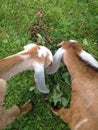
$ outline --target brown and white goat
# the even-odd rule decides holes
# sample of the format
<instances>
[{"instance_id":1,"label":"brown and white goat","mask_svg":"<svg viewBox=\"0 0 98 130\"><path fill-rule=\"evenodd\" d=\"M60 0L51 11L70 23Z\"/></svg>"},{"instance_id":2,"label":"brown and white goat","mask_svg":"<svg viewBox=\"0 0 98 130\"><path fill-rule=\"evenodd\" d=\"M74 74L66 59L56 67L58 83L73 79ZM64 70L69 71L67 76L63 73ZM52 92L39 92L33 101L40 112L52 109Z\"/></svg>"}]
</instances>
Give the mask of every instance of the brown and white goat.
<instances>
[{"instance_id":1,"label":"brown and white goat","mask_svg":"<svg viewBox=\"0 0 98 130\"><path fill-rule=\"evenodd\" d=\"M46 47L34 44L29 44L25 46L24 47L24 51L22 51L16 54L10 56L1 60L0 61L0 78L7 80L8 80L13 76L21 72L28 70L34 70L35 73L34 76L37 87L39 91L45 93L49 93L49 89L46 87L45 82L44 72L44 68L48 66L52 63L53 57L51 51L47 48Z\"/></svg>"},{"instance_id":2,"label":"brown and white goat","mask_svg":"<svg viewBox=\"0 0 98 130\"><path fill-rule=\"evenodd\" d=\"M6 87L6 81L2 79L0 79L0 130L1 130L6 126L10 124L15 121L16 118L20 115L24 113L26 114L27 113L32 109L32 105L31 101L27 101L21 108L19 106L15 105L11 108L9 109L8 110L3 107L3 103L5 95Z\"/></svg>"},{"instance_id":3,"label":"brown and white goat","mask_svg":"<svg viewBox=\"0 0 98 130\"><path fill-rule=\"evenodd\" d=\"M69 40L71 41L66 41L61 43L61 48L58 49L54 56L53 64L48 68L47 73L47 74L51 74L55 73L58 69L60 65L62 59L67 68L72 78L72 95L71 99L70 108L66 108L62 107L61 109L55 109L55 107L53 107L51 108L53 113L60 116L60 118L70 126L71 130L98 130L98 70L98 63L94 58L93 56L83 50L82 51L82 47L80 44L73 40ZM97 69L94 69L95 66Z\"/></svg>"}]
</instances>

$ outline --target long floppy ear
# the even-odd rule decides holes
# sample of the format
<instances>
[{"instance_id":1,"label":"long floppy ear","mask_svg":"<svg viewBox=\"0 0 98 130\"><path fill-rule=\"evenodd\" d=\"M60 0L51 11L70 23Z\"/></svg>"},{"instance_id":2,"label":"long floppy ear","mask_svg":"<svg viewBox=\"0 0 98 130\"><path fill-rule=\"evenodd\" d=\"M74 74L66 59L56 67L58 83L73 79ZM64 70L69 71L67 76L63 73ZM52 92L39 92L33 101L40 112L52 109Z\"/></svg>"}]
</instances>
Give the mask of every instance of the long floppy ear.
<instances>
[{"instance_id":1,"label":"long floppy ear","mask_svg":"<svg viewBox=\"0 0 98 130\"><path fill-rule=\"evenodd\" d=\"M46 87L45 82L44 68L44 64L42 64L36 63L34 67L34 72L35 72L34 76L37 87L40 92L45 93L49 93L49 89Z\"/></svg>"},{"instance_id":2,"label":"long floppy ear","mask_svg":"<svg viewBox=\"0 0 98 130\"><path fill-rule=\"evenodd\" d=\"M79 57L88 63L93 67L97 68L98 70L98 61L90 54L83 50L82 50L80 54L79 53Z\"/></svg>"},{"instance_id":3,"label":"long floppy ear","mask_svg":"<svg viewBox=\"0 0 98 130\"><path fill-rule=\"evenodd\" d=\"M53 60L52 66L51 64L47 69L46 74L52 74L56 72L59 68L60 66L61 60L65 51L63 48L59 48L54 55Z\"/></svg>"}]
</instances>

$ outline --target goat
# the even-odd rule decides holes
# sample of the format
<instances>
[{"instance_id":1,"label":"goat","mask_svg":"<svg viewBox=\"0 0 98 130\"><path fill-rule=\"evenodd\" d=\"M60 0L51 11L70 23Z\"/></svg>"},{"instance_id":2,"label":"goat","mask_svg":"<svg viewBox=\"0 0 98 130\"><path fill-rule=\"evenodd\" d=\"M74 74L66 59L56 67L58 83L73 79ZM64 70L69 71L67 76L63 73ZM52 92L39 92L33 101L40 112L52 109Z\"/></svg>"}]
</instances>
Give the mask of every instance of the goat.
<instances>
[{"instance_id":1,"label":"goat","mask_svg":"<svg viewBox=\"0 0 98 130\"><path fill-rule=\"evenodd\" d=\"M63 108L58 109L53 106L51 108L52 112L60 117L64 122L68 123L68 124L71 129L72 130L98 130L98 63L94 57L82 49L82 45L77 42L73 40L69 40L71 41L64 41L60 43L60 47L61 46L57 51L54 56L52 65L49 66L47 70L47 74L52 74L56 72L59 69L61 61L61 59L66 66L72 78L72 86L71 84L72 90L72 95L70 104L70 108L66 108L62 107Z\"/></svg>"},{"instance_id":2,"label":"goat","mask_svg":"<svg viewBox=\"0 0 98 130\"><path fill-rule=\"evenodd\" d=\"M21 108L17 105L12 106L12 108L8 109L8 110L3 107L3 103L5 95L6 87L6 81L4 79L0 79L0 130L1 130L6 126L10 124L15 121L16 118L20 115L24 113L26 114L27 113L32 109L32 105L31 101L27 101Z\"/></svg>"},{"instance_id":3,"label":"goat","mask_svg":"<svg viewBox=\"0 0 98 130\"><path fill-rule=\"evenodd\" d=\"M53 60L53 57L51 51L47 48L46 47L35 44L31 44L33 43L29 44L25 46L24 45L24 50L18 53L5 58L0 60L0 78L7 80L8 80L13 76L21 72L28 70L34 70L35 74L34 75L35 80L38 90L43 93L49 93L49 89L46 87L45 83L44 68L45 68L51 64Z\"/></svg>"}]
</instances>

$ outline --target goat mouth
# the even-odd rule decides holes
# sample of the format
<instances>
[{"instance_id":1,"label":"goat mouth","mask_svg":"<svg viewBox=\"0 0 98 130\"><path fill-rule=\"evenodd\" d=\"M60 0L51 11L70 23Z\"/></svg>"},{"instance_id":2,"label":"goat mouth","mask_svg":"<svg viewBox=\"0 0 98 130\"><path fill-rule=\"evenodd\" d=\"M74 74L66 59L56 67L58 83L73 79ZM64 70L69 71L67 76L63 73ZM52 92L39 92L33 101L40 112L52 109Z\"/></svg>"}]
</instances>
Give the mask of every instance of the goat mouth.
<instances>
[{"instance_id":1,"label":"goat mouth","mask_svg":"<svg viewBox=\"0 0 98 130\"><path fill-rule=\"evenodd\" d=\"M59 109L63 107L62 104L58 103L55 105L54 102L51 102L51 108L53 108L55 110Z\"/></svg>"}]
</instances>

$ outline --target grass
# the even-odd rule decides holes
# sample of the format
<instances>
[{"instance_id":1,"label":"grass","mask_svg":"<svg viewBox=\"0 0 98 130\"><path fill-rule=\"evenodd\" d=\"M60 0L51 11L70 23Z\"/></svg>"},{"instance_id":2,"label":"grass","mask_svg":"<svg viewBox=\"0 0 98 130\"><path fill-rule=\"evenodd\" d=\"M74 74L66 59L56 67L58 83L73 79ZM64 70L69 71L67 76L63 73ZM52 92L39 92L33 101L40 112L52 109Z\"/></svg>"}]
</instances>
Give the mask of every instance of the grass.
<instances>
[{"instance_id":1,"label":"grass","mask_svg":"<svg viewBox=\"0 0 98 130\"><path fill-rule=\"evenodd\" d=\"M56 1L48 0L20 0L22 1L16 0L0 0L1 7L0 16L0 54L1 52L0 58L3 58L7 56L18 52L22 50L24 45L31 41L36 41L34 35L32 35L32 31L35 31L35 33L40 33L44 38L45 36L45 41L44 45L49 48L50 48L53 53L57 50L57 44L63 40L74 39L82 43L85 50L94 55L98 61L98 22L98 0L89 0L89 3L85 0L76 0L72 1L62 0L54 0ZM51 114L50 105L52 101L56 104L61 102L61 105L69 106L70 97L71 93L70 89L71 79L67 71L65 70L64 65L60 65L62 66L56 74L50 76L46 76L46 82L49 87L51 91L48 95L46 95L36 92L36 90L30 92L30 88L36 87L33 76L33 72L27 71L17 75L11 79L8 83L8 87L5 100L6 106L4 107L8 108L17 103L23 104L26 100L31 99L34 103L33 109L29 114L18 117L16 121L12 124L5 128L5 130L13 130L11 129L20 130L69 130L68 126L62 122L60 118ZM41 12L45 15L42 18L37 15L37 12ZM38 29L33 30L35 26L41 27ZM48 41L47 39L48 36ZM65 100L62 99L67 99Z\"/></svg>"}]
</instances>

